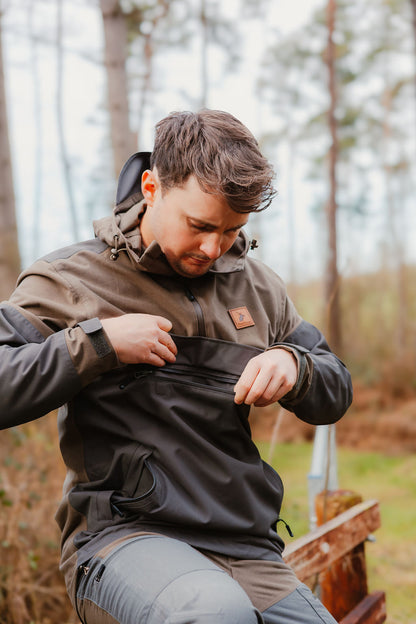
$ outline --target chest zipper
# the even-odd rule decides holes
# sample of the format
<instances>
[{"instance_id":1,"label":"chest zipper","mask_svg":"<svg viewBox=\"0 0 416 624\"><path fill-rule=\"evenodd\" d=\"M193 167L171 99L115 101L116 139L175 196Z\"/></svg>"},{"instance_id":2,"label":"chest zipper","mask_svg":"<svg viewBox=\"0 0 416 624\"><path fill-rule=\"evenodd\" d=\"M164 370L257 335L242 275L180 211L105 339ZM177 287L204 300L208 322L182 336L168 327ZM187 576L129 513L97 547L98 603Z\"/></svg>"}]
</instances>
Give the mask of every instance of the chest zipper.
<instances>
[{"instance_id":1,"label":"chest zipper","mask_svg":"<svg viewBox=\"0 0 416 624\"><path fill-rule=\"evenodd\" d=\"M128 384L129 385L132 382L153 373L152 369L145 369L143 370L138 370L128 376L127 376L120 382L119 387L122 390L124 390Z\"/></svg>"},{"instance_id":2,"label":"chest zipper","mask_svg":"<svg viewBox=\"0 0 416 624\"><path fill-rule=\"evenodd\" d=\"M131 382L139 380L149 375L158 376L156 377L176 378L185 384L194 385L199 385L204 386L203 381L208 380L222 384L227 384L234 387L238 380L238 376L225 373L219 373L217 374L205 369L198 370L193 366L177 366L173 369L167 367L139 370L126 377L120 382L119 387L123 391ZM216 386L211 386L228 393L231 390ZM190 376L197 380L202 380L198 383L189 379Z\"/></svg>"},{"instance_id":3,"label":"chest zipper","mask_svg":"<svg viewBox=\"0 0 416 624\"><path fill-rule=\"evenodd\" d=\"M206 336L204 316L202 309L198 301L192 292L188 287L185 287L185 294L188 299L193 305L197 320L197 327L199 336Z\"/></svg>"},{"instance_id":4,"label":"chest zipper","mask_svg":"<svg viewBox=\"0 0 416 624\"><path fill-rule=\"evenodd\" d=\"M204 368L195 368L194 366L186 365L175 365L174 368L165 367L161 367L154 372L171 374L179 376L183 375L206 379L223 383L227 383L235 385L239 379L239 375L234 375L230 373L224 373L220 372L216 373Z\"/></svg>"},{"instance_id":5,"label":"chest zipper","mask_svg":"<svg viewBox=\"0 0 416 624\"><path fill-rule=\"evenodd\" d=\"M154 371L154 375L161 379L176 381L184 385L192 386L209 389L228 394L234 395L234 387L238 380L237 376L223 374L216 374L206 370L198 370L193 367L175 367L175 369L171 369L167 367L163 367Z\"/></svg>"}]
</instances>

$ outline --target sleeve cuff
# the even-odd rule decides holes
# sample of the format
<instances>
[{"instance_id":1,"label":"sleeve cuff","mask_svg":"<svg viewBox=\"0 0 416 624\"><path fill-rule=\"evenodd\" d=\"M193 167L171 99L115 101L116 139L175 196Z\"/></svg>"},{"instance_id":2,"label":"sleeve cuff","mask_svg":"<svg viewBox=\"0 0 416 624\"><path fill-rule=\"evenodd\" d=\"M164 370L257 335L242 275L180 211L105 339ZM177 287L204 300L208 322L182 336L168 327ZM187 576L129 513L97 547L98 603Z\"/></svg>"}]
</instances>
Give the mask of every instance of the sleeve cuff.
<instances>
[{"instance_id":1,"label":"sleeve cuff","mask_svg":"<svg viewBox=\"0 0 416 624\"><path fill-rule=\"evenodd\" d=\"M99 358L105 357L113 351L107 340L101 322L98 318L93 318L77 323L77 326L81 328L88 337L95 351Z\"/></svg>"},{"instance_id":2,"label":"sleeve cuff","mask_svg":"<svg viewBox=\"0 0 416 624\"><path fill-rule=\"evenodd\" d=\"M290 343L274 343L268 350L279 348L284 349L292 353L296 359L298 364L298 375L296 383L293 387L279 402L283 407L287 408L290 403L299 399L301 395L303 397L310 385L311 369L310 359L308 356L309 350L300 345L294 345Z\"/></svg>"}]
</instances>

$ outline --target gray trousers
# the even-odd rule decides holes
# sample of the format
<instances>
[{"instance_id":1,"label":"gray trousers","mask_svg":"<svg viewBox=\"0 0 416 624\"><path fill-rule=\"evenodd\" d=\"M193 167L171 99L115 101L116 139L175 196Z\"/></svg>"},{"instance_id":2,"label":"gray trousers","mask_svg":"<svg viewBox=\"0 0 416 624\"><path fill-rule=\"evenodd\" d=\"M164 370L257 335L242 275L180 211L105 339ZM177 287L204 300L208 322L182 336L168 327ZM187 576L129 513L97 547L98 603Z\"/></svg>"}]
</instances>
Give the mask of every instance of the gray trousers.
<instances>
[{"instance_id":1,"label":"gray trousers","mask_svg":"<svg viewBox=\"0 0 416 624\"><path fill-rule=\"evenodd\" d=\"M324 624L336 624L334 619L306 586L297 581L288 594L271 605L270 592L262 596L261 565L256 567L256 584L260 589L251 601L241 584L232 578L227 572L205 556L185 543L158 535L147 534L123 541L102 556L97 555L89 563L87 573L80 576L77 592L77 610L83 624ZM293 572L283 563L272 568L277 588L282 575L285 588L292 585L287 580ZM270 562L265 562L265 583L270 586Z\"/></svg>"}]
</instances>

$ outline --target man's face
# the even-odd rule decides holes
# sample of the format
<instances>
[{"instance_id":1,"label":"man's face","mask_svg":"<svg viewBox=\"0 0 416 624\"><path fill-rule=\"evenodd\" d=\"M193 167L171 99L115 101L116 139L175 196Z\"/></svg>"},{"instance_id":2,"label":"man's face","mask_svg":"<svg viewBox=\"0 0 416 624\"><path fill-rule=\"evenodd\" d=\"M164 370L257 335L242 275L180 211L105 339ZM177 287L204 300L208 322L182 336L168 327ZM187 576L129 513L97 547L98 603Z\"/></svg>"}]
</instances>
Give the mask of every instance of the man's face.
<instances>
[{"instance_id":1,"label":"man's face","mask_svg":"<svg viewBox=\"0 0 416 624\"><path fill-rule=\"evenodd\" d=\"M248 215L235 212L227 204L223 197L203 192L195 177L191 175L182 187L176 187L162 193L156 169L143 173L142 184L142 191L147 204L147 208L142 218L140 228L143 241L147 247L154 240L158 243L172 268L180 275L190 278L201 276L207 272L216 260L231 248L240 230L248 222Z\"/></svg>"}]
</instances>

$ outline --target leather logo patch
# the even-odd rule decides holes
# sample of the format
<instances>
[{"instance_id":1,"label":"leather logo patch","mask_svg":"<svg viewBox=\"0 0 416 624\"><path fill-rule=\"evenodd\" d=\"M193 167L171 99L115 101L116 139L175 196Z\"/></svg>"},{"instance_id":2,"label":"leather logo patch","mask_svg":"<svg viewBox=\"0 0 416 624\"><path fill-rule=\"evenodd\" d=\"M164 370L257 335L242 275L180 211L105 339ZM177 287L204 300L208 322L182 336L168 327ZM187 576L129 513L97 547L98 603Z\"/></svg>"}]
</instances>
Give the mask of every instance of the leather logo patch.
<instances>
[{"instance_id":1,"label":"leather logo patch","mask_svg":"<svg viewBox=\"0 0 416 624\"><path fill-rule=\"evenodd\" d=\"M240 329L252 326L256 325L255 324L246 306L242 306L240 307L227 310L233 321L236 328Z\"/></svg>"}]
</instances>

